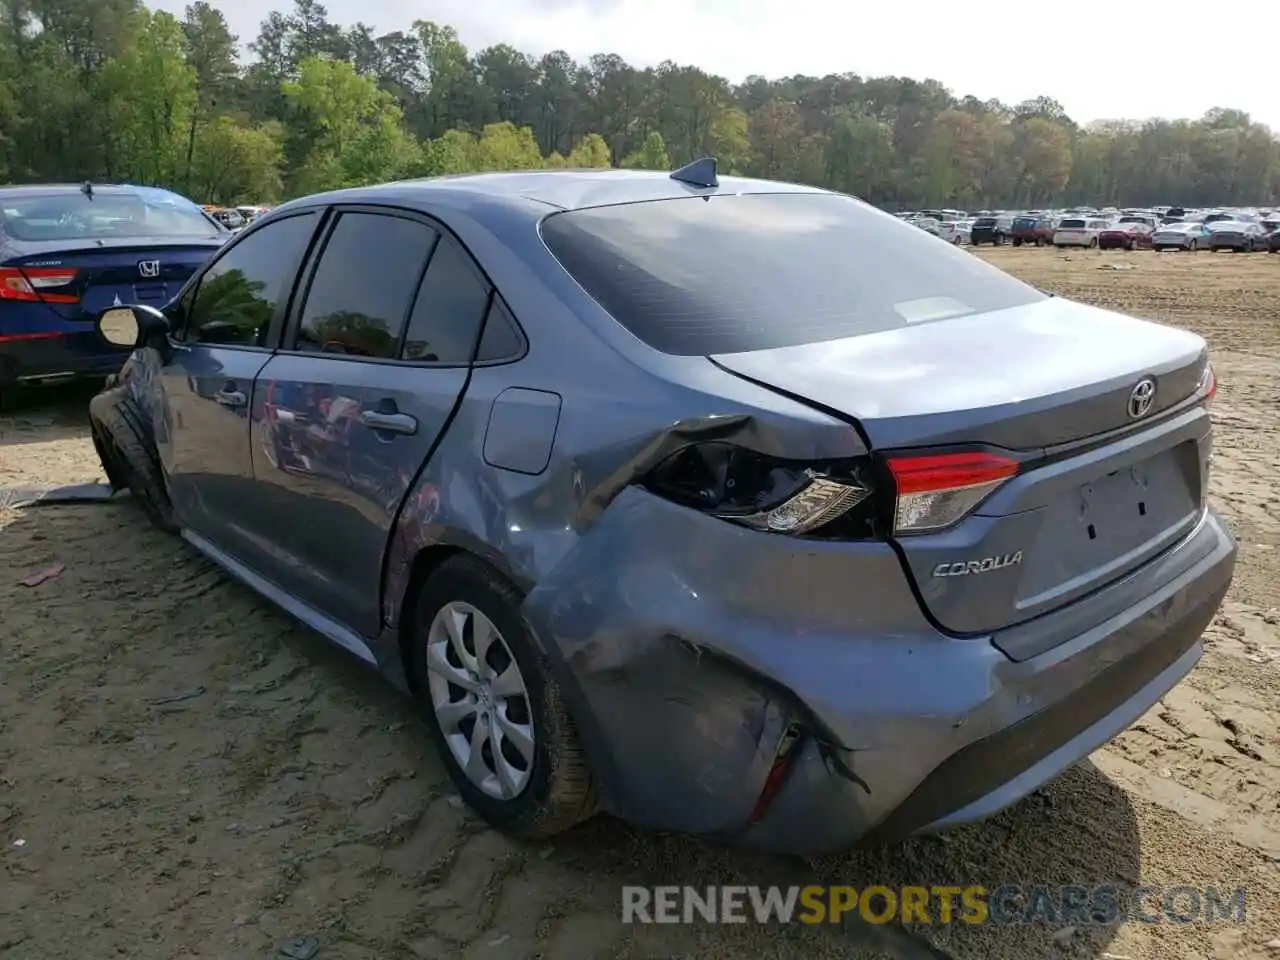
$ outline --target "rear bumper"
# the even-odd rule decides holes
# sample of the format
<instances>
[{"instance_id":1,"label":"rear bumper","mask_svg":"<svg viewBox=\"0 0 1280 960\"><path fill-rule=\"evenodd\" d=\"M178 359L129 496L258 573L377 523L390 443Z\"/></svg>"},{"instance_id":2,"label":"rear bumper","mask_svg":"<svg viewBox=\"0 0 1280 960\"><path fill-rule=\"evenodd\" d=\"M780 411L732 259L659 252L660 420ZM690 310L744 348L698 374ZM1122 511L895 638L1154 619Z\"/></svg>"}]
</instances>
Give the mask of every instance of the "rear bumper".
<instances>
[{"instance_id":1,"label":"rear bumper","mask_svg":"<svg viewBox=\"0 0 1280 960\"><path fill-rule=\"evenodd\" d=\"M1185 541L1201 558L1128 607L1033 658L1014 663L985 638L958 640L940 635L921 616L895 555L879 544L804 544L739 529L665 504L639 491L627 491L526 603L526 616L568 695L608 810L653 829L710 834L768 850L808 853L842 850L869 838L888 840L985 817L1025 796L1126 729L1190 670L1202 652L1200 636L1224 597L1234 569L1236 545L1211 513ZM762 817L751 816L779 749L790 731L800 732L784 783Z\"/></svg>"},{"instance_id":2,"label":"rear bumper","mask_svg":"<svg viewBox=\"0 0 1280 960\"><path fill-rule=\"evenodd\" d=\"M103 376L119 371L131 351L114 348L105 343L95 331L27 339L0 340L0 384L11 385L16 382Z\"/></svg>"}]
</instances>

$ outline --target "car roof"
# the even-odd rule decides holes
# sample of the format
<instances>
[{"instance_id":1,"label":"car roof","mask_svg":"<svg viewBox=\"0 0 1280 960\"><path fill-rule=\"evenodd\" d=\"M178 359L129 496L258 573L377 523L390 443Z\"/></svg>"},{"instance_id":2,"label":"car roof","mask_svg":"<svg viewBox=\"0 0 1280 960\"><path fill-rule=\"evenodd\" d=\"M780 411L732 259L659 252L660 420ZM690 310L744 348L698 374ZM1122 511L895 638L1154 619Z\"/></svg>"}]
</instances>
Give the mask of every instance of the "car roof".
<instances>
[{"instance_id":1,"label":"car roof","mask_svg":"<svg viewBox=\"0 0 1280 960\"><path fill-rule=\"evenodd\" d=\"M471 199L505 202L514 208L534 203L564 211L628 203L688 197L753 193L831 193L819 188L765 180L728 176L720 178L718 187L698 187L672 179L668 173L652 171L611 170L556 170L466 174L400 181L377 186L345 189L294 200L275 209L273 213L297 206L308 206L317 203L393 203L410 207L420 204L441 203L452 205Z\"/></svg>"},{"instance_id":2,"label":"car roof","mask_svg":"<svg viewBox=\"0 0 1280 960\"><path fill-rule=\"evenodd\" d=\"M19 197L25 194L54 195L80 193L84 188L84 183L50 183L48 184L36 184L14 185L0 187L0 197ZM123 184L107 184L91 183L92 191L96 194L125 194L136 193L140 188L170 194L173 192L160 188L141 188L135 185Z\"/></svg>"}]
</instances>

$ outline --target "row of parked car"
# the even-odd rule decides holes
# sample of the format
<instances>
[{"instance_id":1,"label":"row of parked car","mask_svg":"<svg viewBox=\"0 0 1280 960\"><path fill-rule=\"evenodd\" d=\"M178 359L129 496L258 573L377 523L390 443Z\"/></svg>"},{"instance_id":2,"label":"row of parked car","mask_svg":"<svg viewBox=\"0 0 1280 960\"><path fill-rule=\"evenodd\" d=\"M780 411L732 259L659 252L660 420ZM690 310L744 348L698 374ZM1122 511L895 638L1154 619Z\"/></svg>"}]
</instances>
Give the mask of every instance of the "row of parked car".
<instances>
[{"instance_id":1,"label":"row of parked car","mask_svg":"<svg viewBox=\"0 0 1280 960\"><path fill-rule=\"evenodd\" d=\"M898 215L919 227L953 244L992 245L1075 247L1107 249L1204 250L1230 250L1235 252L1280 251L1280 213L1251 210L1215 210L1191 211L1176 207L1147 210L1128 210L1081 208L1055 212L1032 211L953 216L961 211L928 211Z\"/></svg>"},{"instance_id":2,"label":"row of parked car","mask_svg":"<svg viewBox=\"0 0 1280 960\"><path fill-rule=\"evenodd\" d=\"M202 206L203 211L211 216L230 231L235 232L243 229L270 210L269 206L253 205L242 205L234 207L225 207L207 204Z\"/></svg>"}]
</instances>

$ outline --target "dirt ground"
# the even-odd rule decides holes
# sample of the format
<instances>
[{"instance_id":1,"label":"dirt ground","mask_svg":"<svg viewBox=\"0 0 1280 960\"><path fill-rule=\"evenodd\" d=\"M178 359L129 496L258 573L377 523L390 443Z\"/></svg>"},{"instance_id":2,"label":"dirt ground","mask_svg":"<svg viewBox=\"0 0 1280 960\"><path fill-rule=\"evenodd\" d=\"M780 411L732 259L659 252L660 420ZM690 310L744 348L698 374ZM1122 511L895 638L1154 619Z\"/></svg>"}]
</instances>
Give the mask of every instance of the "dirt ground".
<instances>
[{"instance_id":1,"label":"dirt ground","mask_svg":"<svg viewBox=\"0 0 1280 960\"><path fill-rule=\"evenodd\" d=\"M220 574L182 543L153 531L130 502L0 511L0 956L17 960L271 957L290 937L311 936L321 945L317 960L418 958L773 957L1125 958L1135 960L1280 956L1263 944L1280 935L1280 281L1280 256L1078 253L1000 249L981 255L1048 291L1194 328L1213 344L1220 384L1214 494L1241 541L1240 567L1228 602L1208 632L1203 663L1135 728L1035 796L989 822L938 837L813 862L743 853L684 838L649 835L602 817L546 845L521 845L489 830L461 810L412 706L337 651ZM1144 924L1072 929L1059 925L890 927L622 926L618 910L622 884L810 883L872 884L1142 884L1247 887L1247 923ZM51 394L0 423L0 488L94 480L100 473L84 425L85 390ZM66 571L33 588L18 581L57 562Z\"/></svg>"}]
</instances>

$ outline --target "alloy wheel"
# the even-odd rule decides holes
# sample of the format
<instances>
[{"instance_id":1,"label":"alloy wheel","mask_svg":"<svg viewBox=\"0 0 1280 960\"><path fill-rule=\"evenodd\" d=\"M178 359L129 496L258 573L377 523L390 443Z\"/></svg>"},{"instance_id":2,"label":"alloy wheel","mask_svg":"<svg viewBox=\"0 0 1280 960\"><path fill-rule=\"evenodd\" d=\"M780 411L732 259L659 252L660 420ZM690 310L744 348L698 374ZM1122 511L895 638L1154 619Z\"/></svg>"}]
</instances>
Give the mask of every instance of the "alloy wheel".
<instances>
[{"instance_id":1,"label":"alloy wheel","mask_svg":"<svg viewBox=\"0 0 1280 960\"><path fill-rule=\"evenodd\" d=\"M536 738L526 682L507 642L492 621L472 605L460 601L445 604L435 616L428 631L426 663L432 707L449 750L469 781L483 792L499 800L513 800L528 786L532 773Z\"/></svg>"}]
</instances>

